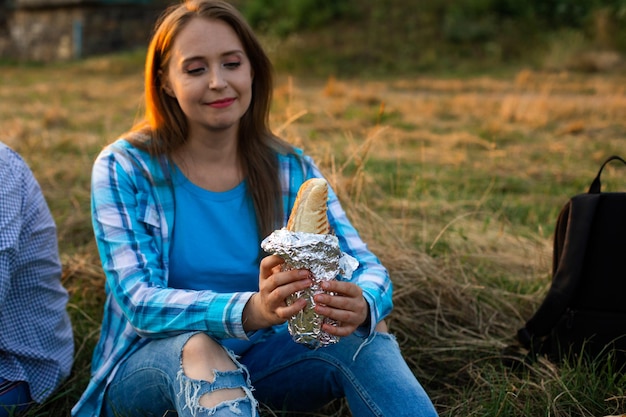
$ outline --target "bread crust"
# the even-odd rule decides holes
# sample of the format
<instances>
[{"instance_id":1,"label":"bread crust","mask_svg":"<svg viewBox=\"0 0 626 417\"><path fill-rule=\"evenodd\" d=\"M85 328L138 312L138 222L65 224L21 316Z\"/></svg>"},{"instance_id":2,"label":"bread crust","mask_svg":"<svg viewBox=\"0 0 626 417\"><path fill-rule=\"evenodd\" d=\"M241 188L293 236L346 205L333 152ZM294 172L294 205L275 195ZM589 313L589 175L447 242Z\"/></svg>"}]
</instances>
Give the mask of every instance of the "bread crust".
<instances>
[{"instance_id":1,"label":"bread crust","mask_svg":"<svg viewBox=\"0 0 626 417\"><path fill-rule=\"evenodd\" d=\"M300 187L287 224L287 229L294 232L302 232L320 234L329 234L330 227L327 215L328 184L326 180L321 178L313 178L304 182Z\"/></svg>"}]
</instances>

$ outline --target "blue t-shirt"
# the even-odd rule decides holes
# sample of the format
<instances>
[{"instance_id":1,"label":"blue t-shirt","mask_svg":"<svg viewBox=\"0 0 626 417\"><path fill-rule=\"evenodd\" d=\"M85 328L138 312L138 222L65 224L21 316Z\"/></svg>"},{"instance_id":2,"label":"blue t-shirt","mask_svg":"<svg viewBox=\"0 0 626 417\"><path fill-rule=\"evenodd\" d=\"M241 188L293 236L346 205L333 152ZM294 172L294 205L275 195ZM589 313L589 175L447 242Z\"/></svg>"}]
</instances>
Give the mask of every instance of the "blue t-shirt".
<instances>
[{"instance_id":1,"label":"blue t-shirt","mask_svg":"<svg viewBox=\"0 0 626 417\"><path fill-rule=\"evenodd\" d=\"M213 192L197 186L188 180L177 167L174 174L176 208L170 256L170 271L168 285L172 288L214 291L224 293L246 291L258 291L260 242L253 203L247 192L247 183L244 181L234 188L224 192ZM254 332L249 341L234 339L223 340L222 344L238 354L242 354L264 332Z\"/></svg>"},{"instance_id":2,"label":"blue t-shirt","mask_svg":"<svg viewBox=\"0 0 626 417\"><path fill-rule=\"evenodd\" d=\"M175 197L176 209L171 248L169 286L181 289L208 290L224 293L246 291L258 291L258 265L260 245L256 219L252 201L247 192L247 186L245 181L234 188L224 192L212 192L197 186L188 180L177 167L175 174Z\"/></svg>"}]
</instances>

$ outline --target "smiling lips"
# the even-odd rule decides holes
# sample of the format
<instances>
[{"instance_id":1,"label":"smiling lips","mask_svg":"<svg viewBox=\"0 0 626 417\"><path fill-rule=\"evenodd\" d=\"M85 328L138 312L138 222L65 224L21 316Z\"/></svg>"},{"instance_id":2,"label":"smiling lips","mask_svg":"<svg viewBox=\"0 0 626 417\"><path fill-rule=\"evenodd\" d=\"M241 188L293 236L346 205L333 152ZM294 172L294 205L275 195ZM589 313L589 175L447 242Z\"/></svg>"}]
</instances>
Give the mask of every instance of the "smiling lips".
<instances>
[{"instance_id":1,"label":"smiling lips","mask_svg":"<svg viewBox=\"0 0 626 417\"><path fill-rule=\"evenodd\" d=\"M209 106L215 108L224 108L230 106L235 100L235 98L225 98L208 103Z\"/></svg>"}]
</instances>

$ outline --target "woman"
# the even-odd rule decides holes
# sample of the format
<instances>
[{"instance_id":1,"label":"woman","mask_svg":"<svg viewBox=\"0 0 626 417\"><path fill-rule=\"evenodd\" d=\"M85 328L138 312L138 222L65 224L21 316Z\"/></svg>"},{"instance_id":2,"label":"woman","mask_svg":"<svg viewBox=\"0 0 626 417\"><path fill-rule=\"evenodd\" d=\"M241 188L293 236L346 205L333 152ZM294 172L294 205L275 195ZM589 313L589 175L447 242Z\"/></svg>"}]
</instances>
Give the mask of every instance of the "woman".
<instances>
[{"instance_id":1,"label":"woman","mask_svg":"<svg viewBox=\"0 0 626 417\"><path fill-rule=\"evenodd\" d=\"M73 411L73 416L162 416L171 409L180 415L257 416L257 400L281 410L314 410L337 398L346 397L354 416L436 416L433 405L403 360L393 336L376 332L375 327L391 310L391 285L387 273L351 226L332 191L329 198L329 219L343 250L359 260L360 267L349 281L330 282L326 289L336 296L318 295L316 311L342 324L323 329L342 338L339 343L314 351L292 341L284 323L306 305L304 300L286 306L286 297L311 285L308 270L281 271L282 258L261 254L260 240L285 224L300 184L309 178L322 176L311 159L273 135L268 127L272 82L271 64L249 26L232 6L221 1L196 0L170 7L159 21L147 54L145 76L146 120L103 151L94 163L92 183L93 226L106 277L107 298L100 341L94 352L90 385Z\"/></svg>"}]
</instances>

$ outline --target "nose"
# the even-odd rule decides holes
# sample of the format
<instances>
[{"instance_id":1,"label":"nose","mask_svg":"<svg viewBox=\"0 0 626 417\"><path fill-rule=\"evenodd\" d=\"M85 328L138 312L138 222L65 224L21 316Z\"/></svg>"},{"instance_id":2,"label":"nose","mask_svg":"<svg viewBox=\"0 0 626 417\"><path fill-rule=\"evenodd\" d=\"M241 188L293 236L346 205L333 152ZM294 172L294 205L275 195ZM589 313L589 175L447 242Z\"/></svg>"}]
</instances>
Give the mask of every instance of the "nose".
<instances>
[{"instance_id":1,"label":"nose","mask_svg":"<svg viewBox=\"0 0 626 417\"><path fill-rule=\"evenodd\" d=\"M221 70L221 68L213 68L209 76L209 88L217 90L225 88L227 84L225 79Z\"/></svg>"}]
</instances>

